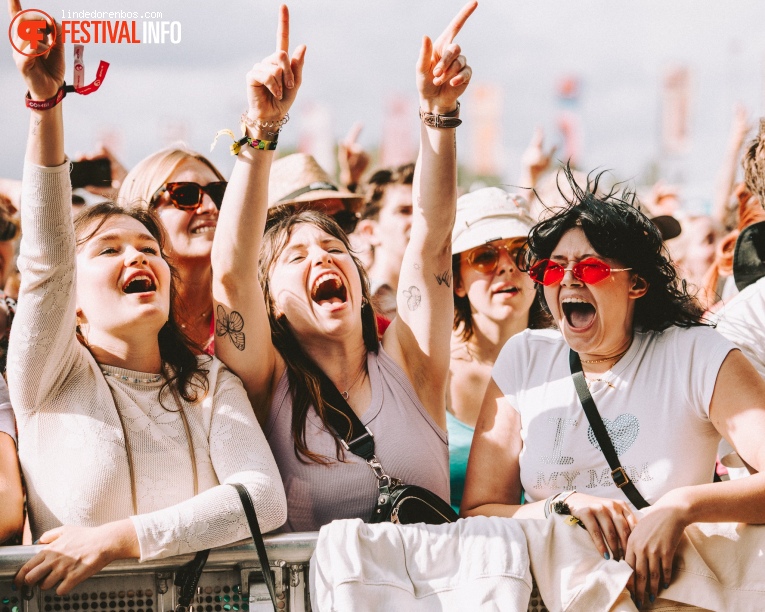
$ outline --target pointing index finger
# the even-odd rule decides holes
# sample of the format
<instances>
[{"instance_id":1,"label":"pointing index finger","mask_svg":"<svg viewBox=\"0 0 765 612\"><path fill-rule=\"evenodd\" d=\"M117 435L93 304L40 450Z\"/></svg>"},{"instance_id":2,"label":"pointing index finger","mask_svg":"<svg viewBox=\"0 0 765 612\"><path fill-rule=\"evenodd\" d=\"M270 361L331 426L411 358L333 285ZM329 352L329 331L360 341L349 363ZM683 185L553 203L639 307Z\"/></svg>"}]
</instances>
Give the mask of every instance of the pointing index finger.
<instances>
[{"instance_id":1,"label":"pointing index finger","mask_svg":"<svg viewBox=\"0 0 765 612\"><path fill-rule=\"evenodd\" d=\"M362 129L364 125L358 121L354 123L346 137L345 142L349 144L355 144Z\"/></svg>"},{"instance_id":2,"label":"pointing index finger","mask_svg":"<svg viewBox=\"0 0 765 612\"><path fill-rule=\"evenodd\" d=\"M13 19L22 9L21 5L20 0L9 0L8 7L10 18Z\"/></svg>"},{"instance_id":3,"label":"pointing index finger","mask_svg":"<svg viewBox=\"0 0 765 612\"><path fill-rule=\"evenodd\" d=\"M449 24L439 38L441 39L447 44L451 43L460 31L470 16L478 6L477 0L473 0L465 5Z\"/></svg>"},{"instance_id":4,"label":"pointing index finger","mask_svg":"<svg viewBox=\"0 0 765 612\"><path fill-rule=\"evenodd\" d=\"M280 5L279 20L277 32L277 51L282 51L289 52L289 13L287 5Z\"/></svg>"}]
</instances>

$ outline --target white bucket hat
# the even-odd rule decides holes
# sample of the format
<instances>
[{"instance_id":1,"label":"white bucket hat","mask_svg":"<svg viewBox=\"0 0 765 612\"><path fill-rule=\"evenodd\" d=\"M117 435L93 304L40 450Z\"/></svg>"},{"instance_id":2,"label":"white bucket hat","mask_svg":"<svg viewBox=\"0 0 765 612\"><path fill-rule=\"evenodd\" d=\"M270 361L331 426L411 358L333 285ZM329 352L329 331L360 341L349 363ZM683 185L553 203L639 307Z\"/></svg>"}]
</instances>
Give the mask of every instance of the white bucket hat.
<instances>
[{"instance_id":1,"label":"white bucket hat","mask_svg":"<svg viewBox=\"0 0 765 612\"><path fill-rule=\"evenodd\" d=\"M519 196L507 192L497 187L488 187L461 196L457 201L456 219L452 235L452 253L457 254L496 240L526 237L535 223L529 214L525 200Z\"/></svg>"}]
</instances>

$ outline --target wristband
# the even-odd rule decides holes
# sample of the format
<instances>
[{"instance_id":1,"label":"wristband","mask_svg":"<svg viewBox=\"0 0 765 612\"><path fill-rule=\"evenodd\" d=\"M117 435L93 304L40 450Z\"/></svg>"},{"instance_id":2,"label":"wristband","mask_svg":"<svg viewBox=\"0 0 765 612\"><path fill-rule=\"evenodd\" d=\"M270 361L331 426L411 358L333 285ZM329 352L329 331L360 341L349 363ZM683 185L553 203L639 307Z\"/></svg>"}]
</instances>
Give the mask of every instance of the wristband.
<instances>
[{"instance_id":1,"label":"wristband","mask_svg":"<svg viewBox=\"0 0 765 612\"><path fill-rule=\"evenodd\" d=\"M444 114L429 113L424 111L420 108L419 113L420 118L425 125L429 127L440 128L455 128L461 125L462 121L459 117L460 109L460 104L458 100L456 109L448 113Z\"/></svg>"},{"instance_id":2,"label":"wristband","mask_svg":"<svg viewBox=\"0 0 765 612\"><path fill-rule=\"evenodd\" d=\"M75 45L74 51L75 59L75 70L74 85L68 85L64 82L58 91L53 97L42 101L32 100L28 91L25 100L25 105L29 108L36 110L48 110L53 108L61 102L67 93L77 93L81 95L87 95L99 89L106 75L109 66L109 62L101 61L98 67L96 77L93 82L87 85L82 86L84 69L83 54L83 49L82 45Z\"/></svg>"}]
</instances>

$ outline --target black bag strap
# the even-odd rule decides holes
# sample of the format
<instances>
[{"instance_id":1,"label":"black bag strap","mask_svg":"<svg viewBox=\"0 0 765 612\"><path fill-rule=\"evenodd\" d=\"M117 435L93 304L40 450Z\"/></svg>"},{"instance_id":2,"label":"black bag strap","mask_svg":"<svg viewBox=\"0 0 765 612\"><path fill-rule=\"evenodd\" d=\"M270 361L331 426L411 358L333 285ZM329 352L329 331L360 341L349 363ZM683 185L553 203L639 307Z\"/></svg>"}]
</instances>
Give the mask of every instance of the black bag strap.
<instances>
[{"instance_id":1,"label":"black bag strap","mask_svg":"<svg viewBox=\"0 0 765 612\"><path fill-rule=\"evenodd\" d=\"M621 465L620 461L590 393L587 384L582 368L580 357L575 351L570 350L569 359L571 373L576 390L588 421L611 470L611 477L616 485L637 509L641 509L650 505L642 496Z\"/></svg>"},{"instance_id":2,"label":"black bag strap","mask_svg":"<svg viewBox=\"0 0 765 612\"><path fill-rule=\"evenodd\" d=\"M275 611L277 611L275 585L262 534L257 519L255 508L248 490L241 483L234 483L233 485L236 489L242 503L256 549L264 580L269 592L272 603ZM246 597L250 594L244 594Z\"/></svg>"},{"instance_id":3,"label":"black bag strap","mask_svg":"<svg viewBox=\"0 0 765 612\"><path fill-rule=\"evenodd\" d=\"M375 458L375 447L374 438L370 430L365 427L341 393L325 373L319 369L320 384L322 397L327 404L329 409L326 413L327 422L332 427L344 448L369 462Z\"/></svg>"},{"instance_id":4,"label":"black bag strap","mask_svg":"<svg viewBox=\"0 0 765 612\"><path fill-rule=\"evenodd\" d=\"M268 589L274 610L277 611L275 586L262 534L260 530L254 505L247 489L241 483L231 483L239 495L256 549L264 581ZM176 573L174 584L179 588L179 592L175 612L186 612L189 608L196 593L198 584L210 551L206 549L198 552L193 560L182 566Z\"/></svg>"}]
</instances>

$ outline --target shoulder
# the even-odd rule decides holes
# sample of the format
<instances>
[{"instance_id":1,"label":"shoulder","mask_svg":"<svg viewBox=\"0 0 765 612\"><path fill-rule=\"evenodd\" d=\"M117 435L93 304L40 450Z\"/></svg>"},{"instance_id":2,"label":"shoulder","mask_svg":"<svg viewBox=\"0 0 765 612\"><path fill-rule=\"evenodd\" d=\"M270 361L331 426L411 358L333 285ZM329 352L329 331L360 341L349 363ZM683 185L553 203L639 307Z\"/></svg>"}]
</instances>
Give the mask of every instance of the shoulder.
<instances>
[{"instance_id":1,"label":"shoulder","mask_svg":"<svg viewBox=\"0 0 765 612\"><path fill-rule=\"evenodd\" d=\"M562 349L565 343L561 334L557 329L545 329L537 330L527 329L510 338L501 350L496 363L522 355L528 356L538 354L557 353Z\"/></svg>"},{"instance_id":2,"label":"shoulder","mask_svg":"<svg viewBox=\"0 0 765 612\"><path fill-rule=\"evenodd\" d=\"M706 325L685 327L672 326L660 332L655 331L639 332L644 338L647 346L653 346L658 349L692 351L702 350L709 351L718 348L722 349L726 347L730 350L735 347L733 343L727 339L713 327Z\"/></svg>"}]
</instances>

